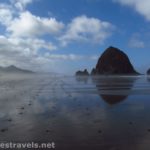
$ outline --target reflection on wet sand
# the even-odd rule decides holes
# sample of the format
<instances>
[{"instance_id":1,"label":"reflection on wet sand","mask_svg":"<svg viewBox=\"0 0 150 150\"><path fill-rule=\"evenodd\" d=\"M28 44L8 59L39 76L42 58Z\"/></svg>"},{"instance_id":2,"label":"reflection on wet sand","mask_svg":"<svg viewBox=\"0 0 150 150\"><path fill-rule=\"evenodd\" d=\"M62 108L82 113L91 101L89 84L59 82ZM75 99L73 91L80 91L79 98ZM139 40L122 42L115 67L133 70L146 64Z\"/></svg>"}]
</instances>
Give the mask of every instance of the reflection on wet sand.
<instances>
[{"instance_id":1,"label":"reflection on wet sand","mask_svg":"<svg viewBox=\"0 0 150 150\"><path fill-rule=\"evenodd\" d=\"M132 150L139 150L148 149L150 145L149 141L150 137L150 121L149 117L150 111L149 107L150 107L149 95L137 95L137 93L130 95L133 90L140 90L144 88L150 89L150 85L145 78L141 80L137 83L135 78L119 78L115 79L109 78L104 79L103 77L91 80L89 77L87 82L77 82L76 78L72 77L56 77L45 75L41 76L35 76L18 77L10 77L5 80L0 77L0 142L3 141L10 142L8 141L27 142L33 141L36 142L56 142L56 150ZM106 99L110 102L111 96L116 96L120 98L115 98L116 103L126 98L126 101L120 105L114 105L110 107L104 104L102 98L99 97L99 93Z\"/></svg>"},{"instance_id":2,"label":"reflection on wet sand","mask_svg":"<svg viewBox=\"0 0 150 150\"><path fill-rule=\"evenodd\" d=\"M150 76L147 76L147 81L150 82Z\"/></svg>"},{"instance_id":3,"label":"reflection on wet sand","mask_svg":"<svg viewBox=\"0 0 150 150\"><path fill-rule=\"evenodd\" d=\"M101 95L102 99L107 103L111 105L116 104L126 99L128 96L124 96L114 95Z\"/></svg>"},{"instance_id":4,"label":"reflection on wet sand","mask_svg":"<svg viewBox=\"0 0 150 150\"><path fill-rule=\"evenodd\" d=\"M77 82L81 82L86 84L88 82L89 78L89 76L76 76L76 80Z\"/></svg>"},{"instance_id":5,"label":"reflection on wet sand","mask_svg":"<svg viewBox=\"0 0 150 150\"><path fill-rule=\"evenodd\" d=\"M103 100L107 103L111 105L116 104L126 99L127 99L128 95L129 95L134 83L136 79L137 78L127 77L121 77L123 78L117 77L95 77L97 78L92 78L94 83L95 83L98 90L100 94L99 94Z\"/></svg>"}]
</instances>

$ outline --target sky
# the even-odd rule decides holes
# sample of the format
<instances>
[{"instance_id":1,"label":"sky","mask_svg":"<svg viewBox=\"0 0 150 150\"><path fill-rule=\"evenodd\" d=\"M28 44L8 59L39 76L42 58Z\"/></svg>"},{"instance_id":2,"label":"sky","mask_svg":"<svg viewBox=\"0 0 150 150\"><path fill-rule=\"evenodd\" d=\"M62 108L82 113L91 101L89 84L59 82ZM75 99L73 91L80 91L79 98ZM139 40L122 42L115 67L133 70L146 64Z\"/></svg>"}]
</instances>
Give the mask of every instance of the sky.
<instances>
[{"instance_id":1,"label":"sky","mask_svg":"<svg viewBox=\"0 0 150 150\"><path fill-rule=\"evenodd\" d=\"M96 64L98 59L107 47L112 46L119 48L126 53L137 71L144 74L150 67L150 41L149 43L150 35L150 0L1 0L0 3L0 66L4 66L15 65L19 67L36 71L53 72L68 74L73 74L78 70L82 70L86 68L90 71Z\"/></svg>"}]
</instances>

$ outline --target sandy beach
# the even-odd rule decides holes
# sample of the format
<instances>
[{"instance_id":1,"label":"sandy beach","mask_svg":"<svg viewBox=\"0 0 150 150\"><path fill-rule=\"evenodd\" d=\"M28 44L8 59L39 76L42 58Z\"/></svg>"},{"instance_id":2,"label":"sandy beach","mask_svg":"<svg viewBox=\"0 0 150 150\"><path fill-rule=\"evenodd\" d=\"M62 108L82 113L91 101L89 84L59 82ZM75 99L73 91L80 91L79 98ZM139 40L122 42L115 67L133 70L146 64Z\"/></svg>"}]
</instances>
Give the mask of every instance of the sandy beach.
<instances>
[{"instance_id":1,"label":"sandy beach","mask_svg":"<svg viewBox=\"0 0 150 150\"><path fill-rule=\"evenodd\" d=\"M121 82L116 82L116 80L120 80L120 77L115 78L111 76L104 80L104 77L94 79L88 78L80 78L50 75L44 74L17 75L0 75L0 142L55 142L56 148L61 150L70 149L91 149L96 150L100 149L109 150L114 150L122 149L120 150L132 149L141 150L149 147L150 131L149 109L150 105L148 92L149 92L150 85L146 77L122 77Z\"/></svg>"}]
</instances>

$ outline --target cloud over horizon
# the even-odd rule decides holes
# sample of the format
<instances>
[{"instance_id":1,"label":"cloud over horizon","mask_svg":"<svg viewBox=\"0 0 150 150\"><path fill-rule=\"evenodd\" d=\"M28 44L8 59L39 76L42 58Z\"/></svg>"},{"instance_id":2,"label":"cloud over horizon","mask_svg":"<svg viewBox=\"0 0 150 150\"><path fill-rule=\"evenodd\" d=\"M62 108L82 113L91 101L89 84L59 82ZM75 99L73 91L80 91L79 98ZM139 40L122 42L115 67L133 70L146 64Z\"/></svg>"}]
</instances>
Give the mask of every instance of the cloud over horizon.
<instances>
[{"instance_id":1,"label":"cloud over horizon","mask_svg":"<svg viewBox=\"0 0 150 150\"><path fill-rule=\"evenodd\" d=\"M37 0L8 0L9 3L0 3L0 27L3 27L4 33L0 35L0 49L1 57L0 64L5 66L6 65L18 65L35 69L36 63L38 68L44 68L43 64L44 65L49 64L57 64L57 63L65 60L72 61L85 60L83 59L95 60L95 55L90 56L84 56L80 54L75 54L67 52L66 54L52 53L54 51L61 51L60 49L65 46L69 46L70 43L77 42L81 42L91 44L95 43L96 44L100 44L104 42L108 38L111 36L114 26L109 22L103 21L97 18L91 17L84 15L78 16L74 18L69 22L67 23L60 20L59 21L54 17L42 17L34 14L26 8L29 5Z\"/></svg>"}]
</instances>

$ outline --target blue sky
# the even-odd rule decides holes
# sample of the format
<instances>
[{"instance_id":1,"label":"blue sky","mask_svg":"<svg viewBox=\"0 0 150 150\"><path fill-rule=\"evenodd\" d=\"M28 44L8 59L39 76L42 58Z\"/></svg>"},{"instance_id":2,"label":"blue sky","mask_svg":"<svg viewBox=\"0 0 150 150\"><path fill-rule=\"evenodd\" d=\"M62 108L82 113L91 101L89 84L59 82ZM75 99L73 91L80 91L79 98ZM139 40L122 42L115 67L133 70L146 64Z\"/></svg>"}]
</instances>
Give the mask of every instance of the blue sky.
<instances>
[{"instance_id":1,"label":"blue sky","mask_svg":"<svg viewBox=\"0 0 150 150\"><path fill-rule=\"evenodd\" d=\"M126 53L129 57L136 70L142 73L146 72L149 67L150 69L150 46L149 42L150 36L150 1L146 0L76 0L78 1L72 0L1 0L0 5L0 65L4 66L13 65L20 67L37 71L56 72L68 74L72 74L77 70L86 68L90 71L96 64L98 58L107 47L112 46L118 47Z\"/></svg>"}]
</instances>

